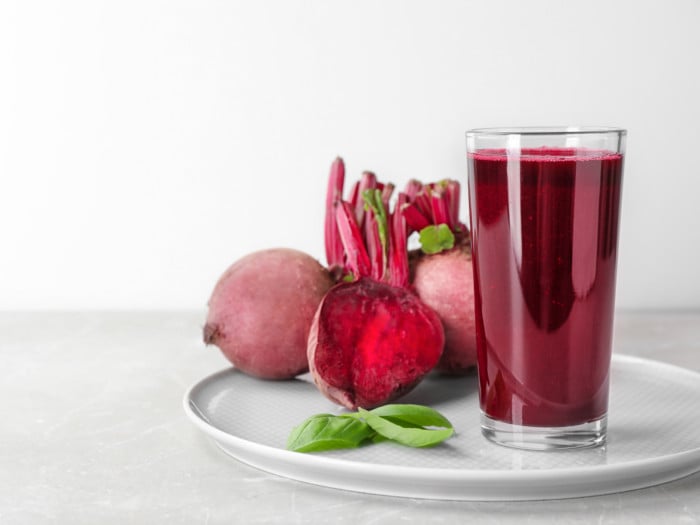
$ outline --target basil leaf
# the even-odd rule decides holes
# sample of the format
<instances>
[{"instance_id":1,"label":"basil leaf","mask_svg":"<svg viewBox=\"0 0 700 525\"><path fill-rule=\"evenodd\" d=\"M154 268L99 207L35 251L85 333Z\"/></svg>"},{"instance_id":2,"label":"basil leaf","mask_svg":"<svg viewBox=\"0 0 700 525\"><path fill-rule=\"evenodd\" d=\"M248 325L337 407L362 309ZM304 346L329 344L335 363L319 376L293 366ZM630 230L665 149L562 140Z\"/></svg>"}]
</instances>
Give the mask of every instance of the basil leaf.
<instances>
[{"instance_id":1,"label":"basil leaf","mask_svg":"<svg viewBox=\"0 0 700 525\"><path fill-rule=\"evenodd\" d=\"M375 413L359 408L358 411L367 424L375 431L379 434L389 439L408 446L417 447L426 447L433 446L443 441L453 435L454 431L452 425L447 422L447 426L435 429L429 429L421 427L405 427ZM407 421L410 425L414 425L409 418Z\"/></svg>"},{"instance_id":2,"label":"basil leaf","mask_svg":"<svg viewBox=\"0 0 700 525\"><path fill-rule=\"evenodd\" d=\"M343 448L354 448L375 434L366 422L352 417L335 416L330 414L319 414L309 418L292 430L287 442L287 449L299 452L312 452Z\"/></svg>"},{"instance_id":3,"label":"basil leaf","mask_svg":"<svg viewBox=\"0 0 700 525\"><path fill-rule=\"evenodd\" d=\"M326 414L318 414L311 417L293 429L287 441L287 449L299 452L312 452L343 448L354 448L366 442L378 443L389 440L413 447L426 447L435 445L453 435L454 431L451 423L440 413L426 406L409 404L390 404L368 411L360 408L357 412L346 413L338 415Z\"/></svg>"},{"instance_id":4,"label":"basil leaf","mask_svg":"<svg viewBox=\"0 0 700 525\"><path fill-rule=\"evenodd\" d=\"M422 251L427 254L435 254L453 248L455 240L454 235L447 224L441 224L437 225L429 225L419 231L419 239Z\"/></svg>"},{"instance_id":5,"label":"basil leaf","mask_svg":"<svg viewBox=\"0 0 700 525\"><path fill-rule=\"evenodd\" d=\"M388 404L371 410L372 414L382 417L402 426L421 427L437 427L452 428L450 421L437 411L429 407L420 405L410 404Z\"/></svg>"}]
</instances>

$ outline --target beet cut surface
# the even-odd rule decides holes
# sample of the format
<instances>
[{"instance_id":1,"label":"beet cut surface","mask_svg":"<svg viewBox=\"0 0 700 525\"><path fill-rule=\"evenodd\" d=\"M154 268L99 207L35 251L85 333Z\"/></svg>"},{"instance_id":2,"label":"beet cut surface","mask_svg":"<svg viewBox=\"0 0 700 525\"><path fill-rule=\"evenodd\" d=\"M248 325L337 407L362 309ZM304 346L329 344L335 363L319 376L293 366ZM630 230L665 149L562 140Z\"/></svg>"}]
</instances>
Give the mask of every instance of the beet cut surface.
<instances>
[{"instance_id":1,"label":"beet cut surface","mask_svg":"<svg viewBox=\"0 0 700 525\"><path fill-rule=\"evenodd\" d=\"M308 351L309 365L318 388L331 400L353 410L358 407L371 408L388 402L408 392L436 365L440 358L444 343L444 335L438 315L410 291L366 278L354 282L338 284L329 291L318 308L310 331Z\"/></svg>"}]
</instances>

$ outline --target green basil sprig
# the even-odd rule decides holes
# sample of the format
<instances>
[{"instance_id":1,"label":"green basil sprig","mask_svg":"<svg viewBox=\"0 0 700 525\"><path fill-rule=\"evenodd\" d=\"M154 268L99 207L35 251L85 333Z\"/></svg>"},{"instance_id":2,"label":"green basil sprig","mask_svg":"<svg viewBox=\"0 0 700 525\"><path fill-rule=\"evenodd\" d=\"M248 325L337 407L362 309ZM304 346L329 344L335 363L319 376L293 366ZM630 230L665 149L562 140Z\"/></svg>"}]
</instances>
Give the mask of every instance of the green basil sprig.
<instances>
[{"instance_id":1,"label":"green basil sprig","mask_svg":"<svg viewBox=\"0 0 700 525\"><path fill-rule=\"evenodd\" d=\"M358 446L370 436L372 429L363 421L348 416L336 416L329 414L319 414L309 418L300 425L293 429L288 439L287 449L301 452L321 451L342 448L353 448Z\"/></svg>"},{"instance_id":2,"label":"green basil sprig","mask_svg":"<svg viewBox=\"0 0 700 525\"><path fill-rule=\"evenodd\" d=\"M376 442L390 440L410 447L428 447L436 445L452 436L454 432L452 424L440 413L426 406L407 404L390 404L368 411L361 408L356 412L337 415L325 414L314 415L293 429L287 441L287 449L300 452L313 452L344 448L355 448L366 442Z\"/></svg>"}]
</instances>

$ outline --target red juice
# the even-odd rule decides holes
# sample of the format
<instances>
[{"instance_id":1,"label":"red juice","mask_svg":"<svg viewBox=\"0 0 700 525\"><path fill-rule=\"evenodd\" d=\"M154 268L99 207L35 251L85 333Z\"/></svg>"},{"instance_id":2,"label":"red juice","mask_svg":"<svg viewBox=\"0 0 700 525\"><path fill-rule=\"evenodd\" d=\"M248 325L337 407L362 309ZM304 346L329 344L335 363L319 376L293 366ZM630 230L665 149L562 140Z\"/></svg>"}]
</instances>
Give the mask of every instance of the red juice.
<instances>
[{"instance_id":1,"label":"red juice","mask_svg":"<svg viewBox=\"0 0 700 525\"><path fill-rule=\"evenodd\" d=\"M482 411L492 419L515 425L558 427L582 424L599 419L607 413L619 217L623 156L615 152L568 148L534 148L521 150L517 156L509 156L505 150L482 150L468 155L471 176L469 183L472 226L480 400Z\"/></svg>"}]
</instances>

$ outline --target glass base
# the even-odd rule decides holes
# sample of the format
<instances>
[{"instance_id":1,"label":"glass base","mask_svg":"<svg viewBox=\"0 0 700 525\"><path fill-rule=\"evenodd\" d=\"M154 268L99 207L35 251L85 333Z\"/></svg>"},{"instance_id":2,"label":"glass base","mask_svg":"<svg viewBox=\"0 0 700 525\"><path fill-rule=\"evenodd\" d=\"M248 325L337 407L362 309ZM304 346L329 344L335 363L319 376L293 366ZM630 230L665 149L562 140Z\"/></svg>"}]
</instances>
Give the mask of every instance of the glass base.
<instances>
[{"instance_id":1,"label":"glass base","mask_svg":"<svg viewBox=\"0 0 700 525\"><path fill-rule=\"evenodd\" d=\"M517 425L506 423L492 419L481 412L481 424L482 434L492 442L508 447L527 450L555 450L596 447L605 443L607 426L607 415L597 420L578 425L562 427L541 427Z\"/></svg>"}]
</instances>

